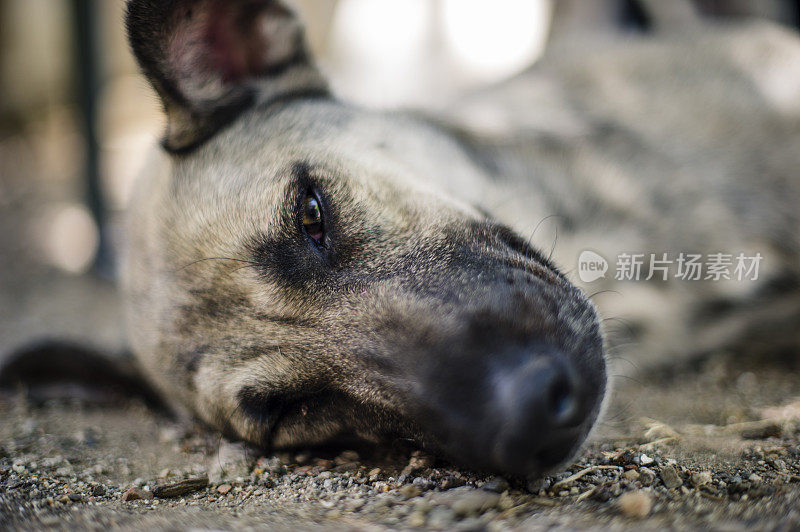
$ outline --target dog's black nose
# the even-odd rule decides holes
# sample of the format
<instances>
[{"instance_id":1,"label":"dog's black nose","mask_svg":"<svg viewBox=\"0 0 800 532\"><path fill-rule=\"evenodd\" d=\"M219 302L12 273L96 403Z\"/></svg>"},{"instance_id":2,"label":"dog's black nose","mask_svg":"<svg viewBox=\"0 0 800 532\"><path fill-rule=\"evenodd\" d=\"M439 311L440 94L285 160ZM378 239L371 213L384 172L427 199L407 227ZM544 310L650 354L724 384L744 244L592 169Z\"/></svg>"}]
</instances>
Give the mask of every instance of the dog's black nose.
<instances>
[{"instance_id":1,"label":"dog's black nose","mask_svg":"<svg viewBox=\"0 0 800 532\"><path fill-rule=\"evenodd\" d=\"M580 429L591 412L591 404L587 402L576 378L563 359L543 355L518 366L499 371L494 379L494 392L487 409L488 416L496 416L495 435L485 435L491 440L490 461L498 468L506 471L524 473L555 465L569 457L584 434Z\"/></svg>"},{"instance_id":2,"label":"dog's black nose","mask_svg":"<svg viewBox=\"0 0 800 532\"><path fill-rule=\"evenodd\" d=\"M436 383L427 388L425 418L428 422L426 429L431 432L449 457L470 468L515 476L540 475L559 465L572 456L583 441L597 414L604 392L604 374L584 371L572 366L582 357L570 357L554 348L539 346L499 353L484 363L460 368L459 372L440 373Z\"/></svg>"}]
</instances>

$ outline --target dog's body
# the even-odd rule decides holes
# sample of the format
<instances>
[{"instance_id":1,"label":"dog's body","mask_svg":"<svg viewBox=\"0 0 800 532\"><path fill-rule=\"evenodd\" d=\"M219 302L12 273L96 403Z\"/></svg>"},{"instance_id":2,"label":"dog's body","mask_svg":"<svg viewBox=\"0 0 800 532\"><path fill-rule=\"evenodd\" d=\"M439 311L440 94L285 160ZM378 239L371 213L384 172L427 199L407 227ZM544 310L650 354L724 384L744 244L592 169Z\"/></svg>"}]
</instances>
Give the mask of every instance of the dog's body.
<instances>
[{"instance_id":1,"label":"dog's body","mask_svg":"<svg viewBox=\"0 0 800 532\"><path fill-rule=\"evenodd\" d=\"M267 447L318 443L351 432L367 438L408 437L471 467L514 474L539 474L573 455L595 422L607 391L602 326L592 302L550 260L572 271L582 250L593 250L612 262L619 254L740 253L763 255L757 281L614 281L614 271L584 287L590 292L615 290L597 298L604 317L622 319L627 325L609 339L628 346L624 356L638 364L723 349L772 351L798 347L800 220L800 44L796 36L767 25L696 31L553 57L515 79L465 100L434 118L362 110L336 101L306 53L297 19L278 2L267 0L134 0L129 5L128 26L135 55L164 103L168 119L165 150L142 176L131 204L124 281L131 344L143 370L162 395L229 434Z\"/></svg>"}]
</instances>

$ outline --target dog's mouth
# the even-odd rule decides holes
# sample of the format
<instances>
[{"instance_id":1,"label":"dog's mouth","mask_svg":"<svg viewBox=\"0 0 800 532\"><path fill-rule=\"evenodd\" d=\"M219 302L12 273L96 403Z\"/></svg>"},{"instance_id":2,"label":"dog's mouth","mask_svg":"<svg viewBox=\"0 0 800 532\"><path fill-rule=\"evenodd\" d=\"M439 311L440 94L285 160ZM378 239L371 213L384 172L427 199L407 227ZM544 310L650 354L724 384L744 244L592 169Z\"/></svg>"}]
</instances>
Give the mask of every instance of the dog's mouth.
<instances>
[{"instance_id":1,"label":"dog's mouth","mask_svg":"<svg viewBox=\"0 0 800 532\"><path fill-rule=\"evenodd\" d=\"M316 427L317 436L310 434L313 423L312 418L317 418L321 410L326 409L337 400L336 394L326 389L307 393L291 392L280 393L261 391L247 386L240 392L238 397L239 409L255 428L245 438L268 451L273 449L292 444L305 438L305 443L314 444L324 439L323 433L329 432L322 427Z\"/></svg>"},{"instance_id":2,"label":"dog's mouth","mask_svg":"<svg viewBox=\"0 0 800 532\"><path fill-rule=\"evenodd\" d=\"M397 413L371 406L344 393L327 387L317 387L314 391L271 393L245 387L239 395L239 408L253 429L240 436L266 450L321 445L328 445L334 442L353 441L357 440L376 443L401 437L418 436L419 432Z\"/></svg>"},{"instance_id":3,"label":"dog's mouth","mask_svg":"<svg viewBox=\"0 0 800 532\"><path fill-rule=\"evenodd\" d=\"M303 393L267 393L245 388L239 398L241 412L249 419L250 431L239 435L267 452L299 448L352 446L357 444L387 449L401 442L405 447L421 449L457 468L486 473L501 474L509 478L527 478L545 475L569 459L583 442L588 431L585 424L551 434L533 435L527 432L513 441L501 438L500 431L493 433L489 427L475 425L472 430L447 430L448 424L442 422L434 429L416 408L405 414L369 405L342 392L328 388L320 388L313 392Z\"/></svg>"}]
</instances>

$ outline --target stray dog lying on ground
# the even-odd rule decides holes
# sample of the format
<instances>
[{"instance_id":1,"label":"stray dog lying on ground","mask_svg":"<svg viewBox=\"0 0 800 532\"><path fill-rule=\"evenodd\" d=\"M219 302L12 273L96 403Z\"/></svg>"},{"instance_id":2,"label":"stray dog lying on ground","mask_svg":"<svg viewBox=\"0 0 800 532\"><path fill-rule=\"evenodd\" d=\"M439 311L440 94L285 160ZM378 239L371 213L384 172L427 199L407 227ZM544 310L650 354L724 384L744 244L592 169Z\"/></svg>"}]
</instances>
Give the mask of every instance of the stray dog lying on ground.
<instances>
[{"instance_id":1,"label":"stray dog lying on ground","mask_svg":"<svg viewBox=\"0 0 800 532\"><path fill-rule=\"evenodd\" d=\"M348 106L333 98L305 49L298 20L278 2L133 2L129 6L127 22L134 54L163 101L169 123L163 145L171 161L144 176L132 205L126 281L131 341L150 379L167 395L228 434L268 447L319 443L347 433L370 439L411 438L472 468L534 475L569 458L577 450L597 417L606 388L603 342L594 306L550 261L518 234L486 212L484 190L498 179L446 127L403 115L376 113Z\"/></svg>"},{"instance_id":2,"label":"stray dog lying on ground","mask_svg":"<svg viewBox=\"0 0 800 532\"><path fill-rule=\"evenodd\" d=\"M606 350L629 343L633 359L643 364L717 351L774 352L798 347L800 242L800 43L793 34L765 25L668 33L633 46L611 45L547 60L513 79L463 101L435 118L364 110L335 100L305 48L300 23L286 6L271 0L131 0L126 21L134 54L163 103L168 122L163 156L142 177L131 205L124 282L131 345L148 380L168 399L226 433L268 448L319 443L352 433L366 439L408 438L469 468L515 475L540 475L573 456L596 421L607 393ZM614 289L621 297L598 302L602 315L626 320L625 334L606 342L594 303L574 283L595 293ZM530 243L544 220L558 229L558 246L542 251ZM691 255L704 261L697 276L680 275ZM781 71L781 86L768 81Z\"/></svg>"}]
</instances>

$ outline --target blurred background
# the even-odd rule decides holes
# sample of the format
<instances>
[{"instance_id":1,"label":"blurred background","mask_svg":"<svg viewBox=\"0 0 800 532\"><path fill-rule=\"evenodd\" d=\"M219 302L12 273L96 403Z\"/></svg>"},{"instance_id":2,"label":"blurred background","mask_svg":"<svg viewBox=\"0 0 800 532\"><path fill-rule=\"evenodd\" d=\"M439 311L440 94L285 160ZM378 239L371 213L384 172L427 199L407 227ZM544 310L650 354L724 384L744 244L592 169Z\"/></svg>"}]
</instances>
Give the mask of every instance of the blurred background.
<instances>
[{"instance_id":1,"label":"blurred background","mask_svg":"<svg viewBox=\"0 0 800 532\"><path fill-rule=\"evenodd\" d=\"M127 200L131 184L161 132L162 119L158 105L129 54L123 28L124 0L0 0L0 315L0 337L5 351L39 331L45 336L82 338L88 332L97 337L97 345L122 345L113 324L119 320L112 286L101 280L114 277L113 248L119 238L116 221ZM505 78L532 64L547 50L603 34L637 34L649 29L633 0L303 0L295 2L306 23L310 45L337 93L346 100L374 107L410 106L434 109L461 93ZM698 0L695 5L704 14L724 21L758 16L797 28L800 23L800 0ZM83 323L109 323L85 332Z\"/></svg>"}]
</instances>

